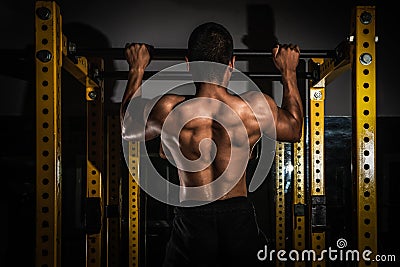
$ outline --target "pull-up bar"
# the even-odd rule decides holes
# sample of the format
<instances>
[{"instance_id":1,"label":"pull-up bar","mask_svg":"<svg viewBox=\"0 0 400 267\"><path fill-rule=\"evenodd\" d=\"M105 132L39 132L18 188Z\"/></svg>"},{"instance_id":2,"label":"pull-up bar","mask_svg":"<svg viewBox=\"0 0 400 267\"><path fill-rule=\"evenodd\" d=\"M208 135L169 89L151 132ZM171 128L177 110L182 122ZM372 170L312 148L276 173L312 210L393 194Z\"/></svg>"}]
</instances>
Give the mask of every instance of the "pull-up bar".
<instances>
[{"instance_id":1,"label":"pull-up bar","mask_svg":"<svg viewBox=\"0 0 400 267\"><path fill-rule=\"evenodd\" d=\"M190 73L181 71L182 72L174 71L164 72L152 71L146 71L143 78L145 80L152 78L154 80L192 80L192 77ZM243 74L253 79L268 79L277 81L281 80L282 76L280 73L270 72L259 72L261 73L253 72L243 72ZM128 71L111 71L109 72L104 72L100 73L100 78L109 78L117 80L126 80L128 76ZM318 78L317 74L312 72L298 72L297 75L299 79L309 79L313 80ZM237 72L233 72L231 81L243 81L243 75L237 75Z\"/></svg>"},{"instance_id":2,"label":"pull-up bar","mask_svg":"<svg viewBox=\"0 0 400 267\"><path fill-rule=\"evenodd\" d=\"M69 51L72 55L81 56L93 56L112 59L117 60L125 60L124 48L103 48L105 49L83 48L74 47ZM151 52L152 56L152 60L183 60L186 55L188 49L178 48L153 48ZM236 60L250 60L250 59L267 57L268 58L272 57L272 51L262 50L236 49L235 48L234 53ZM335 50L301 50L300 57L304 59L311 58L334 58L336 54Z\"/></svg>"}]
</instances>

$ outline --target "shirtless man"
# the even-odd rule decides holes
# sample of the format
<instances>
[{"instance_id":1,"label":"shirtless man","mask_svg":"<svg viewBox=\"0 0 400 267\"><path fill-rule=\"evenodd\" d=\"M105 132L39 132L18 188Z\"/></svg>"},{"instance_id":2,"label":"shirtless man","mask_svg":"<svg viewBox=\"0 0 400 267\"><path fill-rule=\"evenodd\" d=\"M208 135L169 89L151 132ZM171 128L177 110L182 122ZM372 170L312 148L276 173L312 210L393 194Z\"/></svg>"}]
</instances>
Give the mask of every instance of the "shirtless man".
<instances>
[{"instance_id":1,"label":"shirtless man","mask_svg":"<svg viewBox=\"0 0 400 267\"><path fill-rule=\"evenodd\" d=\"M283 98L281 107L269 96L261 93L247 92L239 96L228 92L227 88L235 62L233 51L233 41L229 32L220 24L209 22L198 26L190 35L186 60L190 71L190 62L203 61L220 63L226 66L224 73L220 74L217 82L195 82L196 92L194 96L189 98L181 95L167 94L154 101L141 98L141 85L144 72L150 61L150 56L145 45L137 44L127 46L125 51L129 69L128 83L121 104L122 137L128 141L148 140L161 136L160 156L174 160L177 164L181 188L180 197L182 201L199 200L208 204L190 207L175 207L175 217L173 222L171 236L167 246L164 266L262 266L257 257L257 252L264 247L266 241L258 228L253 205L247 197L246 176L242 168L236 166L247 163L253 148L263 134L267 135L274 131L276 141L295 142L300 141L303 118L302 101L298 91L296 73L300 53L297 45L278 45L272 49L274 64L282 74ZM131 118L127 106L132 101L141 106L144 113L149 115L145 123L143 118ZM181 155L192 162L196 161L199 167L195 171L184 168L185 160L179 164ZM221 176L228 182L215 186L206 187ZM188 189L196 187L204 188L200 194L193 196ZM136 125L145 125L145 131L138 131ZM174 128L183 123L179 133L174 133ZM164 127L167 119L169 126ZM154 104L150 111L149 106Z\"/></svg>"}]
</instances>

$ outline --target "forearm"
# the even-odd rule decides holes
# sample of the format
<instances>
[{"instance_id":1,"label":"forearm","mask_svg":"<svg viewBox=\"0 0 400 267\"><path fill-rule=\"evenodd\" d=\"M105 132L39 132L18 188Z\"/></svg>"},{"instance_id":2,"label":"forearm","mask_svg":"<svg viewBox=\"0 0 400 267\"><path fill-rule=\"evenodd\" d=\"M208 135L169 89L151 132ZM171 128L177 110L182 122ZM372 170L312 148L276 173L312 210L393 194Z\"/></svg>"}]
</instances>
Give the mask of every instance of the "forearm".
<instances>
[{"instance_id":1,"label":"forearm","mask_svg":"<svg viewBox=\"0 0 400 267\"><path fill-rule=\"evenodd\" d=\"M283 90L283 94L282 103L281 107L286 110L294 117L297 119L301 119L303 118L303 114L302 101L298 90L296 72L290 72L290 73L282 75Z\"/></svg>"},{"instance_id":2,"label":"forearm","mask_svg":"<svg viewBox=\"0 0 400 267\"><path fill-rule=\"evenodd\" d=\"M303 121L303 107L297 84L297 79L295 70L290 72L284 73L282 75L283 91L283 95L281 109L287 112L287 118L290 122L288 124L292 126L292 130L295 133L300 133ZM297 136L297 134L294 135Z\"/></svg>"},{"instance_id":3,"label":"forearm","mask_svg":"<svg viewBox=\"0 0 400 267\"><path fill-rule=\"evenodd\" d=\"M145 127L144 122L144 112L147 101L141 97L141 85L143 77L144 72L145 71L137 68L135 69L130 69L127 82L126 89L123 96L120 108L120 116L122 136L127 140L139 140L143 138L144 131Z\"/></svg>"},{"instance_id":4,"label":"forearm","mask_svg":"<svg viewBox=\"0 0 400 267\"><path fill-rule=\"evenodd\" d=\"M132 69L130 69L128 75L128 79L125 91L122 99L120 112L121 120L122 121L123 121L125 114L127 108L132 98L135 97L141 98L141 85L143 78L144 73L144 69L136 68Z\"/></svg>"}]
</instances>

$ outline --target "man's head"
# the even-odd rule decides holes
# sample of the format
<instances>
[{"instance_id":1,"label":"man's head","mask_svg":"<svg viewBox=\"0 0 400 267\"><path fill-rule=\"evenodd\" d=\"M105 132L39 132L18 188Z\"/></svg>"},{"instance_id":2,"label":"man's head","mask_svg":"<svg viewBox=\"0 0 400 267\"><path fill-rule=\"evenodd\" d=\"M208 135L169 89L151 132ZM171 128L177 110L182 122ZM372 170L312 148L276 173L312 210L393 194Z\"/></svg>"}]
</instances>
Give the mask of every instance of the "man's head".
<instances>
[{"instance_id":1,"label":"man's head","mask_svg":"<svg viewBox=\"0 0 400 267\"><path fill-rule=\"evenodd\" d=\"M188 61L209 61L223 64L227 65L232 62L233 54L233 40L231 35L227 29L223 26L217 23L213 22L207 22L196 27L191 34L188 41L188 52L187 57Z\"/></svg>"},{"instance_id":2,"label":"man's head","mask_svg":"<svg viewBox=\"0 0 400 267\"><path fill-rule=\"evenodd\" d=\"M200 81L213 83L219 85L226 86L230 78L230 73L234 66L235 58L233 55L233 40L231 35L225 27L215 22L207 22L196 27L191 34L188 41L188 53L186 59L189 63L199 61L212 62L205 65L190 64L189 68L195 80Z\"/></svg>"}]
</instances>

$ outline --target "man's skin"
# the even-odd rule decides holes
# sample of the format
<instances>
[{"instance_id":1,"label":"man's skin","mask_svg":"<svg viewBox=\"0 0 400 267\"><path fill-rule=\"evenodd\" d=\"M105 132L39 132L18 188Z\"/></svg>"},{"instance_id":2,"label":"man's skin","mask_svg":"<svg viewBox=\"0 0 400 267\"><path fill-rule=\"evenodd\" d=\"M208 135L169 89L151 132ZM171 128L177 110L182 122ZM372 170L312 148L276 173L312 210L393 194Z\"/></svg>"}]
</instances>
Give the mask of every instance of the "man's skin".
<instances>
[{"instance_id":1,"label":"man's skin","mask_svg":"<svg viewBox=\"0 0 400 267\"><path fill-rule=\"evenodd\" d=\"M245 173L241 167L244 159L249 158L255 145L260 139L263 134L273 136L276 130L276 141L291 142L296 142L300 141L303 119L303 108L297 85L296 70L299 60L299 49L297 45L282 45L272 48L273 60L275 65L282 75L283 93L282 104L280 108L270 96L257 92L247 92L240 95L233 95L226 90L235 62L234 56L229 63L222 84L200 83L196 85L196 94L189 101L185 96L169 94L161 97L150 112L147 107L152 104L152 100L139 100L145 103L144 113L149 112L144 133L135 131L138 127L132 127L126 123L122 123L122 134L125 139L130 141L139 140L149 140L160 136L163 129L160 152L160 156L164 158L170 157L178 163L178 170L182 191L180 195L181 200L210 200L221 192L225 192L218 198L222 200L239 196L247 196ZM140 99L143 74L150 61L150 56L145 45L139 44L126 46L125 53L129 67L129 74L128 81L121 105L121 122L124 121L128 105L133 97ZM190 196L184 187L204 186L217 179L222 173L228 182L220 188L204 187L203 196ZM180 170L179 165L179 157L180 151L186 159L196 162L197 171ZM183 126L179 133L174 134L172 129ZM131 121L144 124L139 118L131 118ZM173 116L167 117L174 109ZM163 128L164 123L169 126Z\"/></svg>"}]
</instances>

